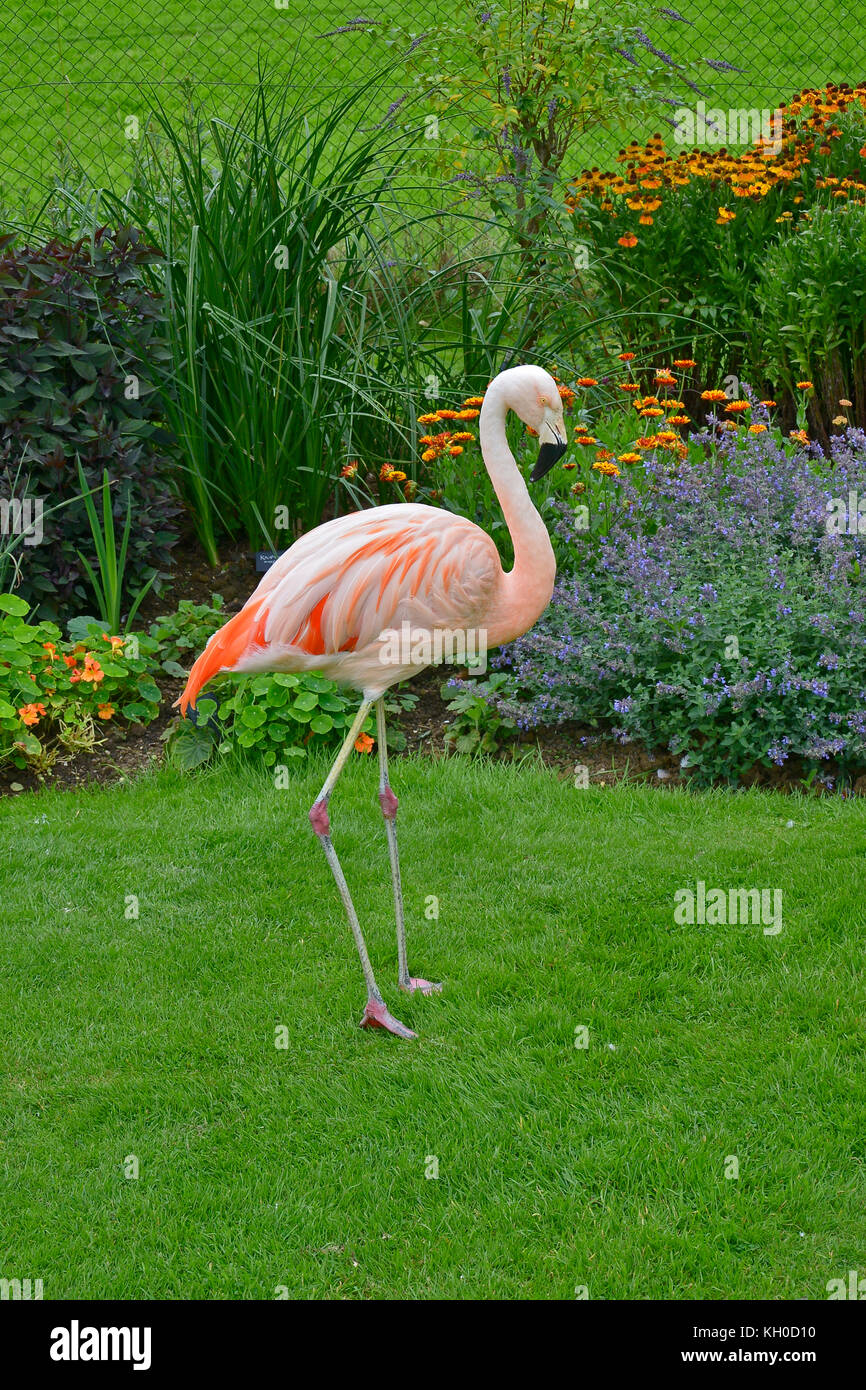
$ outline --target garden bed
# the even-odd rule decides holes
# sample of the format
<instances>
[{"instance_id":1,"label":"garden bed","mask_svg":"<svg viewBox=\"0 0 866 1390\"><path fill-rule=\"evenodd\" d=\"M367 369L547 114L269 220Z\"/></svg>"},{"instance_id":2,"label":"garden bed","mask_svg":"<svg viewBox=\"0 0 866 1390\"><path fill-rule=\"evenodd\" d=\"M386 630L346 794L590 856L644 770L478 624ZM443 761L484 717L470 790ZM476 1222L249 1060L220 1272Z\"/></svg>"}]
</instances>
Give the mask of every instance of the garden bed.
<instances>
[{"instance_id":1,"label":"garden bed","mask_svg":"<svg viewBox=\"0 0 866 1390\"><path fill-rule=\"evenodd\" d=\"M575 779L577 768L585 768L588 784L610 788L626 780L665 789L688 784L677 757L661 749L651 753L636 743L619 743L609 731L570 721L523 732L494 756L506 761L536 756L564 780ZM110 723L100 731L102 737L94 751L61 756L44 776L10 766L0 769L0 796L49 785L70 788L123 781L165 760L165 739L177 716L173 707L185 684L180 678L156 677L163 698L157 719L147 725ZM214 592L224 596L227 616L239 610L258 582L253 557L246 546L229 551L214 570L192 544L179 549L171 578L159 595L149 594L141 610L142 627L185 600L206 604ZM417 700L416 706L393 717L391 722L405 738L405 747L397 754L420 754L435 757L449 756L446 738L453 717L441 692L449 671L431 668L410 683ZM755 767L742 777L742 785L789 792L805 790L804 771L799 762L777 768ZM835 769L828 768L826 781L814 781L809 789L816 795L833 791ZM851 792L866 796L866 768L852 782Z\"/></svg>"}]
</instances>

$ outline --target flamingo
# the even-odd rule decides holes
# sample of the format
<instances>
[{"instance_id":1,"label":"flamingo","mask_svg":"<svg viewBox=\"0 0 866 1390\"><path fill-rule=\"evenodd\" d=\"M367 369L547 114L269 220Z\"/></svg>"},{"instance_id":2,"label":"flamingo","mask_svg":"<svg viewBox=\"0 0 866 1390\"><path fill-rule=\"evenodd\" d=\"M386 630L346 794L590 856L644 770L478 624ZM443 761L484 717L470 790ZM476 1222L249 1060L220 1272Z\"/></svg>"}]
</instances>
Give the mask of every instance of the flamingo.
<instances>
[{"instance_id":1,"label":"flamingo","mask_svg":"<svg viewBox=\"0 0 866 1390\"><path fill-rule=\"evenodd\" d=\"M406 1040L418 1036L389 1012L375 978L354 904L332 841L328 807L337 782L370 711L375 704L379 765L379 801L385 824L395 905L399 988L430 995L442 986L409 973L396 827L398 800L390 785L383 695L390 687L430 666L437 633L458 633L489 648L517 639L535 623L550 602L557 567L550 539L507 443L506 418L509 408L539 436L540 451L529 481L541 480L563 455L568 443L559 388L549 373L534 365L506 368L488 385L479 415L479 438L483 459L513 540L514 565L504 572L496 545L487 533L460 515L427 505L404 503L380 506L334 518L302 536L269 569L243 608L212 636L193 666L178 704L184 717L204 686L220 672L318 672L361 693L357 714L308 816L333 873L363 968L368 998L360 1027L384 1029ZM394 643L397 631L411 634L411 642Z\"/></svg>"}]
</instances>

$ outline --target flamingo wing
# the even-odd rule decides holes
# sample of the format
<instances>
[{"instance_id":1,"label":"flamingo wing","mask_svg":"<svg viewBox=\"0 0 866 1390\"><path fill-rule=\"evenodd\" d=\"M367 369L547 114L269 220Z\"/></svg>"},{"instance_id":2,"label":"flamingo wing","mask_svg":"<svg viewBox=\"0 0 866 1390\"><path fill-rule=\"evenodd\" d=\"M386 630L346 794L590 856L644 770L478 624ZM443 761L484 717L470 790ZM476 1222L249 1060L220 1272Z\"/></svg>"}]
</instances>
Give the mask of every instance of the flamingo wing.
<instances>
[{"instance_id":1,"label":"flamingo wing","mask_svg":"<svg viewBox=\"0 0 866 1390\"><path fill-rule=\"evenodd\" d=\"M350 514L327 523L302 537L271 567L243 609L213 636L192 670L180 703L183 713L202 687L220 671L317 669L362 685L363 659L376 660L383 631L398 629L405 620L414 630L459 629L482 625L502 571L497 549L490 537L465 518L428 506L398 504Z\"/></svg>"}]
</instances>

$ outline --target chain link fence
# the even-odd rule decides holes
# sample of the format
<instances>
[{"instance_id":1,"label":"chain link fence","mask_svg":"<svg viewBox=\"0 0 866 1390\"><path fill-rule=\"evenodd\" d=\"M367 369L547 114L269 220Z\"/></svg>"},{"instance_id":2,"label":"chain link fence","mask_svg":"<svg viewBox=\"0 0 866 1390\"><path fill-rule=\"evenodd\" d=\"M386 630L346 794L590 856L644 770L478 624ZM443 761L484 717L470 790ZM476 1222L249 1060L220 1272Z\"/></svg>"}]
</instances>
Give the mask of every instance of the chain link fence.
<instances>
[{"instance_id":1,"label":"chain link fence","mask_svg":"<svg viewBox=\"0 0 866 1390\"><path fill-rule=\"evenodd\" d=\"M463 9L482 14L474 0L376 0L359 15L356 0L307 4L302 0L202 0L196 5L170 0L58 0L54 5L21 0L6 10L2 78L3 139L0 143L0 206L5 212L33 200L58 176L82 167L90 177L111 182L132 165L131 148L155 94L170 112L191 101L210 114L230 115L253 85L259 62L303 89L324 92L374 80L395 53L382 39L394 23L419 34ZM708 106L773 108L802 87L833 81L855 83L866 77L866 0L779 0L770 8L761 0L678 0L675 8L647 6L644 34L676 62L696 63ZM610 0L560 0L582 8ZM376 97L387 111L387 94L378 87ZM454 53L454 68L460 70L461 54Z\"/></svg>"}]
</instances>

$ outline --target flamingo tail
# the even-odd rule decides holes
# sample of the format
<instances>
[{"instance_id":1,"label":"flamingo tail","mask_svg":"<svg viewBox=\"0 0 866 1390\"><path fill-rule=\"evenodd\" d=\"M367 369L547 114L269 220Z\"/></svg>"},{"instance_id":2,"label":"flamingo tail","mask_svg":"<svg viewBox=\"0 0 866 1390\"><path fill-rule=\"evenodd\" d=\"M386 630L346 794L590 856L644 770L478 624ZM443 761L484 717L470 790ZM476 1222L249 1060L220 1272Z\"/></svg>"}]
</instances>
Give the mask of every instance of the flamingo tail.
<instances>
[{"instance_id":1,"label":"flamingo tail","mask_svg":"<svg viewBox=\"0 0 866 1390\"><path fill-rule=\"evenodd\" d=\"M212 636L191 669L185 689L175 704L180 706L181 716L185 717L189 706L195 707L198 694L211 679L222 671L236 669L241 659L254 647L263 648L266 644L264 631L268 615L268 608L247 605Z\"/></svg>"}]
</instances>

